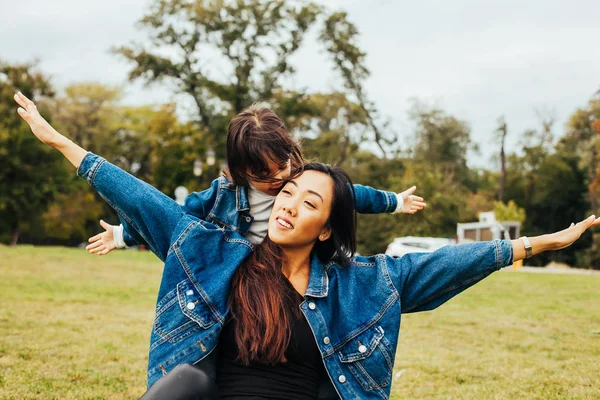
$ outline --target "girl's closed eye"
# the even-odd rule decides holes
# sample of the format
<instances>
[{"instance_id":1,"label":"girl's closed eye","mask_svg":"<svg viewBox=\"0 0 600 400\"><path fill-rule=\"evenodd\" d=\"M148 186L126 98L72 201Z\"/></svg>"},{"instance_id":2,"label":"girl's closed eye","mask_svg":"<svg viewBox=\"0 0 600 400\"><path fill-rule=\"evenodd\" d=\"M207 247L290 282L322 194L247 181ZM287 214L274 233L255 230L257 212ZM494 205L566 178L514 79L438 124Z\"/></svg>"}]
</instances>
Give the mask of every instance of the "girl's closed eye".
<instances>
[{"instance_id":1,"label":"girl's closed eye","mask_svg":"<svg viewBox=\"0 0 600 400\"><path fill-rule=\"evenodd\" d=\"M281 192L282 193L283 193L287 195L291 195L291 192L290 191L286 189L282 189Z\"/></svg>"}]
</instances>

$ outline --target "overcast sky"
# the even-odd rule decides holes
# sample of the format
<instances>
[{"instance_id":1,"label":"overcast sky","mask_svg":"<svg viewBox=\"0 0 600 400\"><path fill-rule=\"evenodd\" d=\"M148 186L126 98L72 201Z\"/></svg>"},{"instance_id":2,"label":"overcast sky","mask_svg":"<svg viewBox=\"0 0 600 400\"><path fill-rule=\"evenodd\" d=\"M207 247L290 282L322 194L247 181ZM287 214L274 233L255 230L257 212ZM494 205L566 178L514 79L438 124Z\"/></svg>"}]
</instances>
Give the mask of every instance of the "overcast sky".
<instances>
[{"instance_id":1,"label":"overcast sky","mask_svg":"<svg viewBox=\"0 0 600 400\"><path fill-rule=\"evenodd\" d=\"M593 93L600 88L600 1L596 0L512 0L494 1L484 0L444 1L366 0L354 1L329 0L321 2L333 9L344 9L360 30L360 44L367 53L367 63L372 75L367 84L368 94L383 114L392 120L394 129L408 137L411 127L406 115L412 97L441 107L458 118L470 122L473 140L482 146L482 155L470 155L470 165L494 168L490 159L495 147L488 146L499 115L505 115L509 128L509 146L514 149L521 131L539 126L535 108L553 109L559 121L554 132L562 135L566 119L578 107L584 106ZM59 1L31 0L24 2L0 0L0 59L11 62L26 62L39 57L41 70L50 76L58 88L74 82L91 81L125 86L124 102L128 104L163 103L172 100L170 92L163 88L146 89L126 82L128 64L108 52L109 47L145 38L134 26L149 4L148 0ZM310 39L293 59L298 74L290 84L295 88L307 88L312 91L338 89L342 84L331 71L320 46Z\"/></svg>"}]
</instances>

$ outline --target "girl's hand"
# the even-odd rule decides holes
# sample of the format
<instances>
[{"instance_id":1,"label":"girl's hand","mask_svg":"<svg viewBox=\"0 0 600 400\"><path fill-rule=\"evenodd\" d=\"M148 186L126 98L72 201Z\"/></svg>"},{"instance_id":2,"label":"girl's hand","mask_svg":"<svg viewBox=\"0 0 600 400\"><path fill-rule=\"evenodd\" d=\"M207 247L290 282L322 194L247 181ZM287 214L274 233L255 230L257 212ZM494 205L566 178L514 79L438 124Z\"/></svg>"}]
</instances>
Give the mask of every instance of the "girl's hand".
<instances>
[{"instance_id":1,"label":"girl's hand","mask_svg":"<svg viewBox=\"0 0 600 400\"><path fill-rule=\"evenodd\" d=\"M28 123L35 136L42 142L55 148L56 141L62 137L40 114L34 102L29 99L20 92L19 92L14 95L14 99L20 106L17 110L18 114Z\"/></svg>"},{"instance_id":2,"label":"girl's hand","mask_svg":"<svg viewBox=\"0 0 600 400\"><path fill-rule=\"evenodd\" d=\"M404 201L402 211L402 213L413 214L425 208L427 203L424 203L424 199L421 197L412 194L416 191L416 186L413 186L400 194Z\"/></svg>"},{"instance_id":3,"label":"girl's hand","mask_svg":"<svg viewBox=\"0 0 600 400\"><path fill-rule=\"evenodd\" d=\"M91 244L86 247L90 254L98 253L99 256L105 255L109 253L116 248L114 237L114 226L107 223L100 219L100 224L105 230L105 232L100 233L92 237L88 240Z\"/></svg>"}]
</instances>

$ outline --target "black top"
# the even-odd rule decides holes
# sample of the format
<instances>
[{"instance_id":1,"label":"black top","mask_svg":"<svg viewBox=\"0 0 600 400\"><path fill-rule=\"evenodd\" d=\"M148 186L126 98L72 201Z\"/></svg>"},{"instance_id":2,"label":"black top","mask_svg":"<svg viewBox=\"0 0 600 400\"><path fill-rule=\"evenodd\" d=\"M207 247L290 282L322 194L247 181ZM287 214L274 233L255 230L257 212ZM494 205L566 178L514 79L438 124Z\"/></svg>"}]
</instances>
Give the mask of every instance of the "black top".
<instances>
[{"instance_id":1,"label":"black top","mask_svg":"<svg viewBox=\"0 0 600 400\"><path fill-rule=\"evenodd\" d=\"M247 366L236 360L238 349L234 337L236 320L233 319L225 325L220 335L217 376L217 383L221 399L242 399L246 400L257 399L308 400L317 399L320 380L325 372L321 356L310 327L303 314L288 310L298 316L293 325L290 342L285 354L287 362L269 365L252 362ZM287 280L290 297L296 300L287 307L297 307L304 299Z\"/></svg>"}]
</instances>

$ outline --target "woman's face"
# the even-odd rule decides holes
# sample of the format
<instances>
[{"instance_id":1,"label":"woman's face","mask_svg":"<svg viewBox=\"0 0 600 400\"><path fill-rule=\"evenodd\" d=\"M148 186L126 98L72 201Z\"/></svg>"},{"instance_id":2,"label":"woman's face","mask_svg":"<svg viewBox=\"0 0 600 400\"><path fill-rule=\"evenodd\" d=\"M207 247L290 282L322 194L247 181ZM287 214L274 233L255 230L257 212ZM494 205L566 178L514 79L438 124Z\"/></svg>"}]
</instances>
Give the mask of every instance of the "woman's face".
<instances>
[{"instance_id":1,"label":"woman's face","mask_svg":"<svg viewBox=\"0 0 600 400\"><path fill-rule=\"evenodd\" d=\"M326 224L330 215L333 196L333 181L328 175L312 170L308 170L287 183L281 190L275 200L269 222L268 231L269 238L275 243L285 247L298 247L313 246L316 240L326 241L332 233Z\"/></svg>"}]
</instances>

